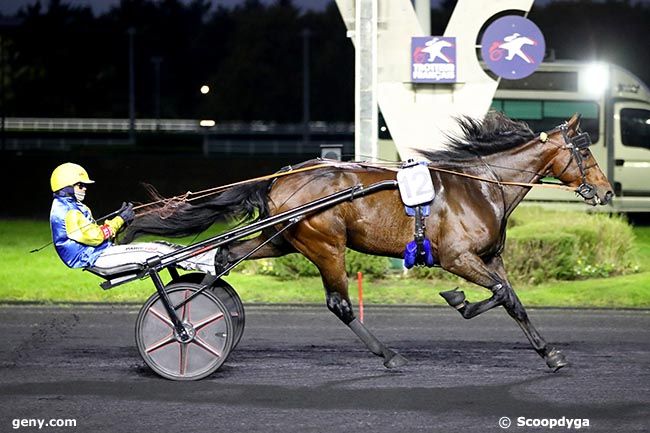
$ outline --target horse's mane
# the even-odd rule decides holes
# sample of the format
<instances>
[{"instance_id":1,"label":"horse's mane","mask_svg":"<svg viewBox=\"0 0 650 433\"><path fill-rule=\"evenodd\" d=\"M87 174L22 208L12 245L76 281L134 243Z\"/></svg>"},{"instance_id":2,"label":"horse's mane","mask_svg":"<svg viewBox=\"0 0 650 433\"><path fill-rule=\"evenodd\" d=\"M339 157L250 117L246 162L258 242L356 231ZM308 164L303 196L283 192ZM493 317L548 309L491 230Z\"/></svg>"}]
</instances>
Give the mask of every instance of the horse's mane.
<instances>
[{"instance_id":1,"label":"horse's mane","mask_svg":"<svg viewBox=\"0 0 650 433\"><path fill-rule=\"evenodd\" d=\"M459 136L447 135L446 149L438 150L418 150L420 154L431 161L448 160L469 160L503 151L532 140L536 136L525 122L516 121L509 118L500 112L490 111L481 121L467 116L455 118L463 134Z\"/></svg>"}]
</instances>

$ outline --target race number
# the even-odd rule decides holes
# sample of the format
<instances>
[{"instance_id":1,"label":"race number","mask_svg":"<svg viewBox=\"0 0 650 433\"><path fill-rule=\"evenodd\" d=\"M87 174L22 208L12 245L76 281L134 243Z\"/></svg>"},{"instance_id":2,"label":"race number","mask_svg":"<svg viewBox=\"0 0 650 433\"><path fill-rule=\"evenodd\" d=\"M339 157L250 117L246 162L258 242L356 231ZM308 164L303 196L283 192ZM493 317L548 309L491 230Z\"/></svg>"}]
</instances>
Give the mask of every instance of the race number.
<instances>
[{"instance_id":1,"label":"race number","mask_svg":"<svg viewBox=\"0 0 650 433\"><path fill-rule=\"evenodd\" d=\"M435 193L429 170L425 165L419 164L400 169L397 174L397 178L401 197L404 204L411 207L429 203L433 200Z\"/></svg>"}]
</instances>

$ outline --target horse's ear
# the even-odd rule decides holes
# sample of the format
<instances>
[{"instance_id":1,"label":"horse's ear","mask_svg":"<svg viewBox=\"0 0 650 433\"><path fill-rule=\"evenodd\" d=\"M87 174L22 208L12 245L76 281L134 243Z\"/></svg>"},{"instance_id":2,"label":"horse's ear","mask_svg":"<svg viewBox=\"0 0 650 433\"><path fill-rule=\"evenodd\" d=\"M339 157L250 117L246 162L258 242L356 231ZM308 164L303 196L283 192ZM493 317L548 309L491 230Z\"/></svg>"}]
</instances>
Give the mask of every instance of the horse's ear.
<instances>
[{"instance_id":1,"label":"horse's ear","mask_svg":"<svg viewBox=\"0 0 650 433\"><path fill-rule=\"evenodd\" d=\"M576 135L580 125L581 115L582 114L576 113L568 120L568 129L569 135Z\"/></svg>"}]
</instances>

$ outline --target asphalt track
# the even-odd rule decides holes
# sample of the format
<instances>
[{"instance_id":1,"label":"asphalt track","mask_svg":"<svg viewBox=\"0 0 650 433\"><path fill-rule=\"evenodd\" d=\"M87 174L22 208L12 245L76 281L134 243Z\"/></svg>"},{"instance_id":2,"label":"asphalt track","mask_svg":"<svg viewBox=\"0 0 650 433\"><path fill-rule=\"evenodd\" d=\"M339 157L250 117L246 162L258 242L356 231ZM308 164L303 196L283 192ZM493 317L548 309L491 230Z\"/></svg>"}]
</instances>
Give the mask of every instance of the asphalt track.
<instances>
[{"instance_id":1,"label":"asphalt track","mask_svg":"<svg viewBox=\"0 0 650 433\"><path fill-rule=\"evenodd\" d=\"M241 343L218 373L198 382L180 383L158 378L142 362L135 347L133 331L137 308L130 306L61 306L0 306L2 341L0 356L0 431L39 431L35 426L13 430L13 419L76 419L77 427L44 428L40 431L80 432L504 432L497 422L507 415L513 424L507 431L522 432L573 431L577 427L518 427L517 418L580 420L582 432L649 432L650 424L650 311L574 310L530 309L529 314L544 336L565 352L573 365L553 374L529 347L517 325L499 308L467 322L451 309L366 307L366 323L378 336L409 359L409 365L396 371L385 370L379 359L364 350L351 332L323 307L247 307L247 327Z\"/></svg>"}]
</instances>

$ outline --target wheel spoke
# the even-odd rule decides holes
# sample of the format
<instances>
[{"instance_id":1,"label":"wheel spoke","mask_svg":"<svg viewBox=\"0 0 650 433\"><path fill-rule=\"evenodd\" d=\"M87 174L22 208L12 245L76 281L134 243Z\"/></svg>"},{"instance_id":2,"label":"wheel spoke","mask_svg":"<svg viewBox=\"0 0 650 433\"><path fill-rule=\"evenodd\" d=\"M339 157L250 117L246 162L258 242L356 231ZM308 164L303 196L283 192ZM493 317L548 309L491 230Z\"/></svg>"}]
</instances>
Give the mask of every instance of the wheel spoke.
<instances>
[{"instance_id":1,"label":"wheel spoke","mask_svg":"<svg viewBox=\"0 0 650 433\"><path fill-rule=\"evenodd\" d=\"M161 313L156 310L152 307L153 308L149 308L149 312L150 312L156 317L162 321L170 327L170 328L174 328L174 326L171 320L167 317L166 317Z\"/></svg>"},{"instance_id":2,"label":"wheel spoke","mask_svg":"<svg viewBox=\"0 0 650 433\"><path fill-rule=\"evenodd\" d=\"M188 360L188 348L189 344L180 344L179 371L180 376L184 376L186 372Z\"/></svg>"},{"instance_id":3,"label":"wheel spoke","mask_svg":"<svg viewBox=\"0 0 650 433\"><path fill-rule=\"evenodd\" d=\"M173 333L170 333L170 334L165 337L164 337L152 345L145 349L146 353L150 353L167 345L175 341L176 341L173 335Z\"/></svg>"},{"instance_id":4,"label":"wheel spoke","mask_svg":"<svg viewBox=\"0 0 650 433\"><path fill-rule=\"evenodd\" d=\"M195 336L193 342L197 344L197 345L205 350L210 353L218 357L221 357L221 353L219 351L208 344L198 336Z\"/></svg>"},{"instance_id":5,"label":"wheel spoke","mask_svg":"<svg viewBox=\"0 0 650 433\"><path fill-rule=\"evenodd\" d=\"M203 320L194 324L194 328L196 332L197 332L209 324L219 320L223 318L224 314L220 312Z\"/></svg>"},{"instance_id":6,"label":"wheel spoke","mask_svg":"<svg viewBox=\"0 0 650 433\"><path fill-rule=\"evenodd\" d=\"M181 316L183 322L189 322L190 320L190 303L186 303L184 304L183 304ZM190 293L190 291L189 290L185 290L184 294L184 298L185 300L189 297Z\"/></svg>"}]
</instances>

